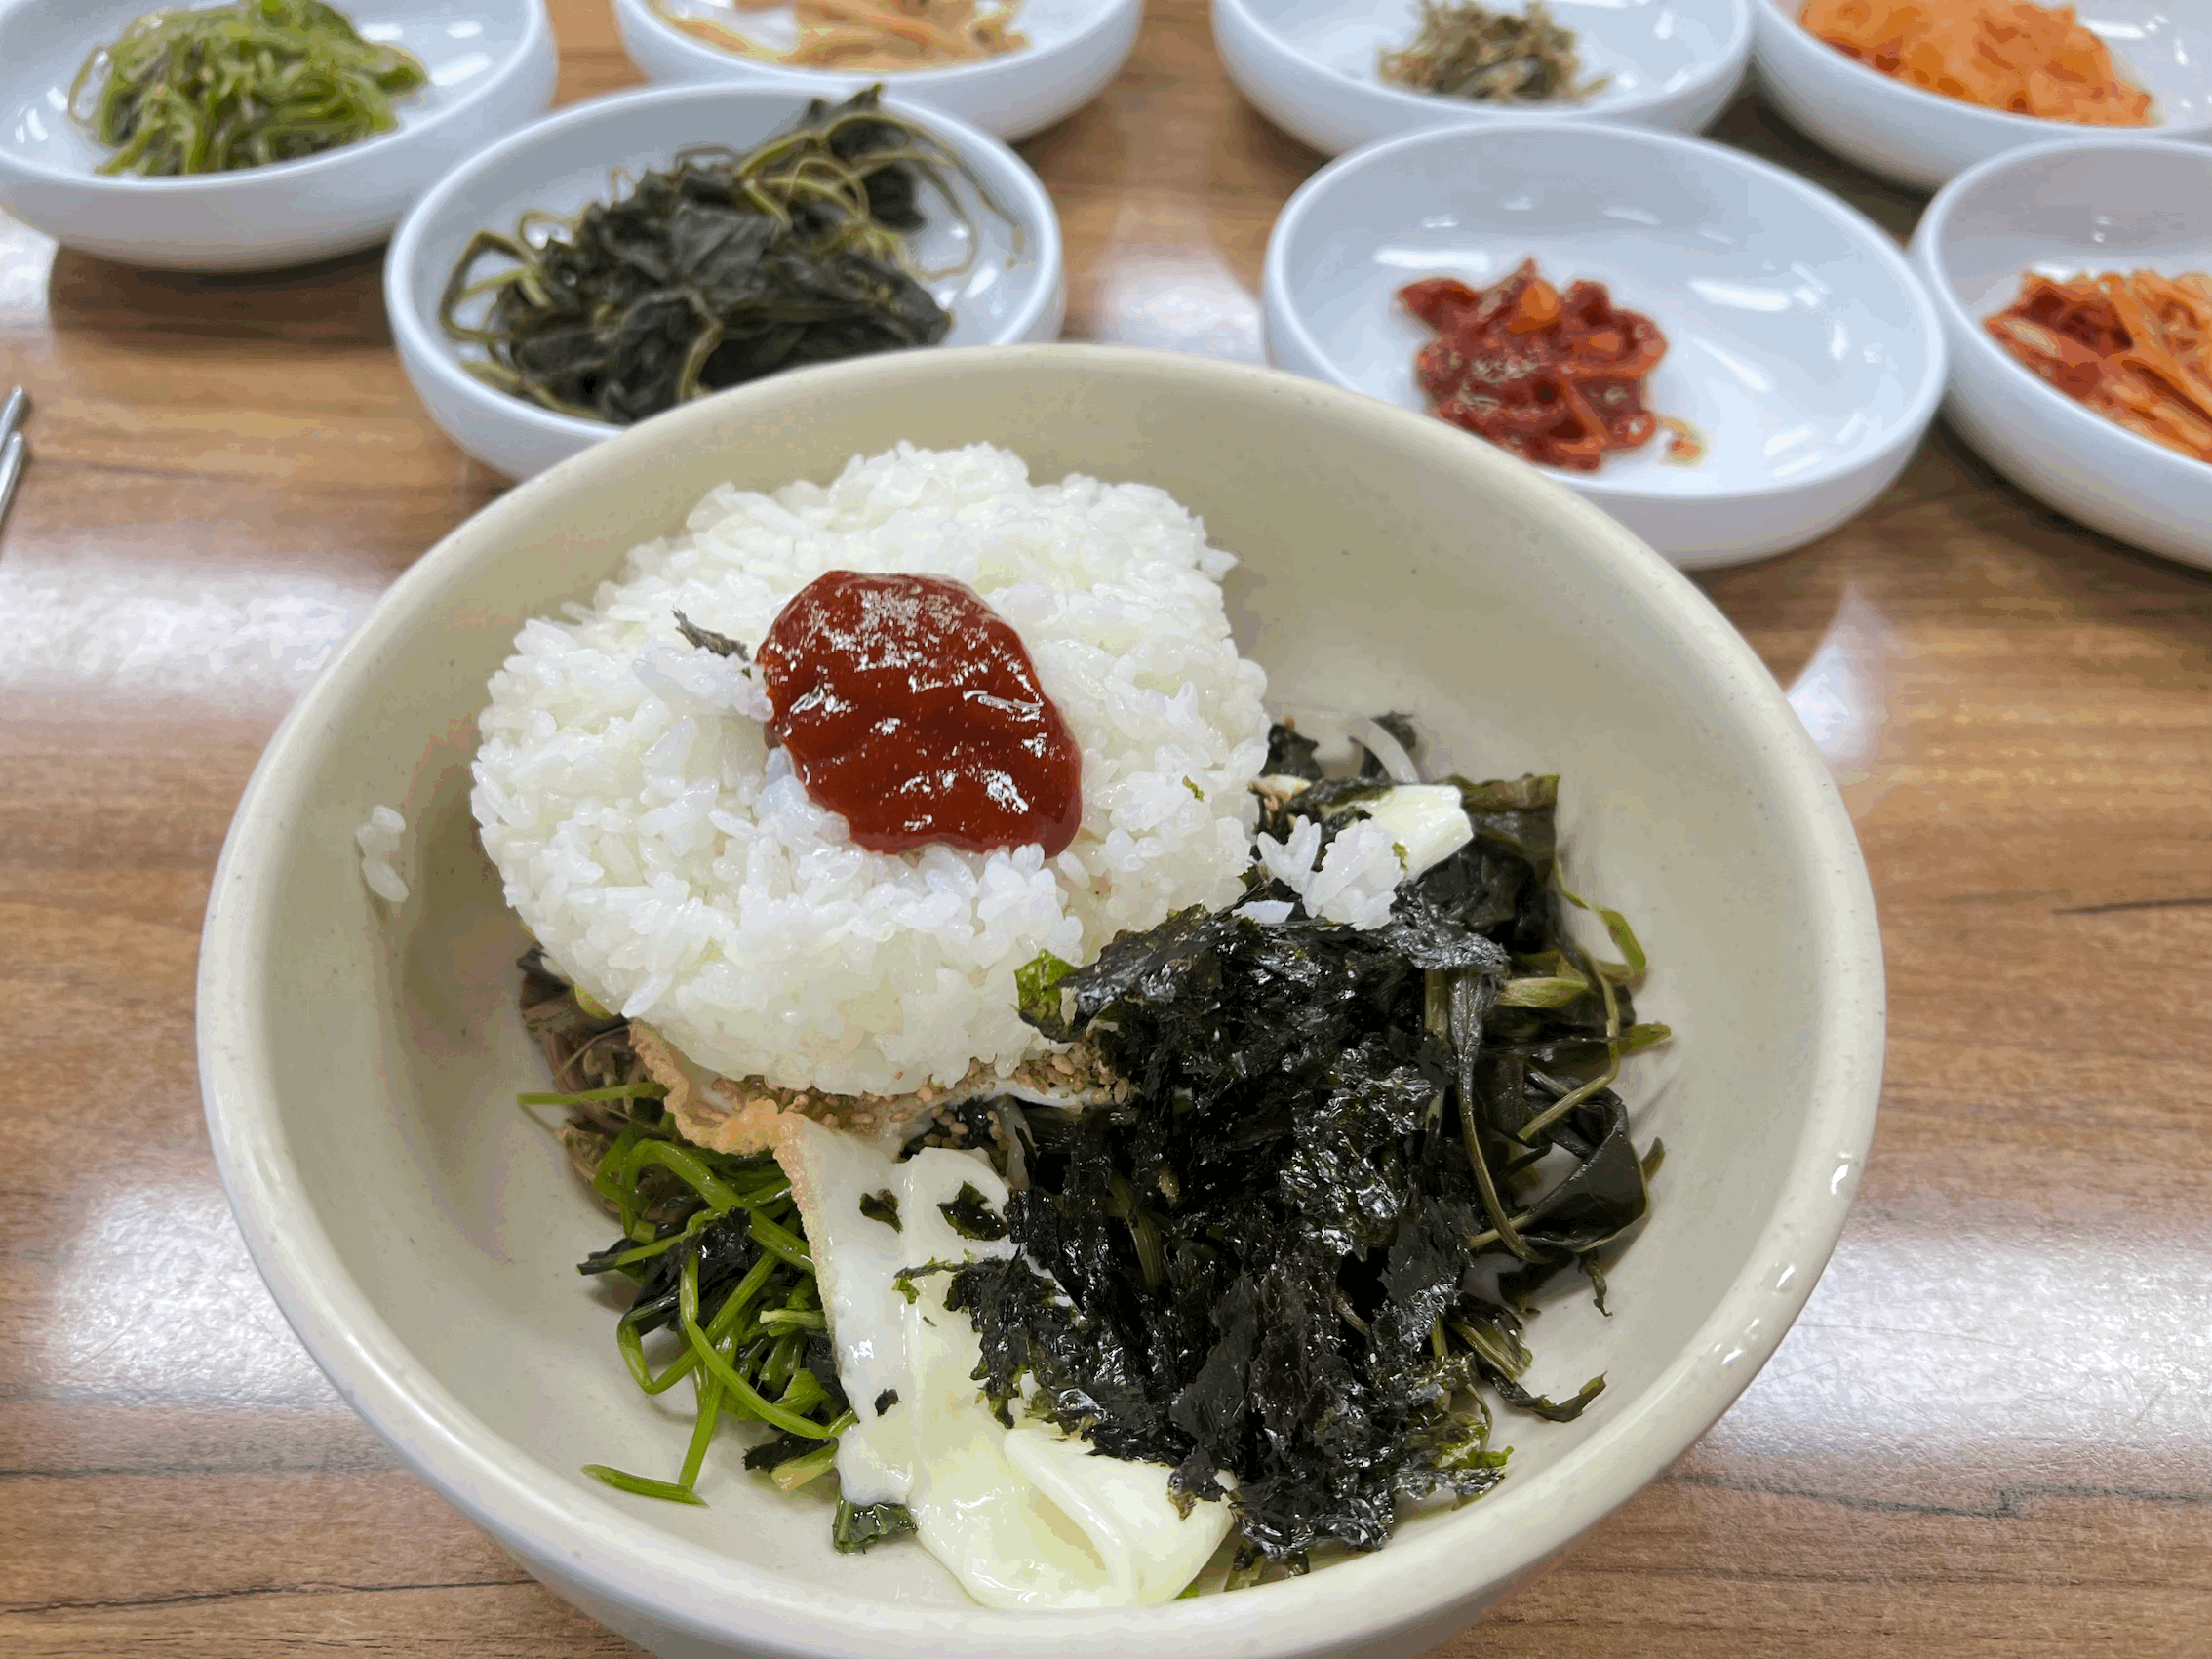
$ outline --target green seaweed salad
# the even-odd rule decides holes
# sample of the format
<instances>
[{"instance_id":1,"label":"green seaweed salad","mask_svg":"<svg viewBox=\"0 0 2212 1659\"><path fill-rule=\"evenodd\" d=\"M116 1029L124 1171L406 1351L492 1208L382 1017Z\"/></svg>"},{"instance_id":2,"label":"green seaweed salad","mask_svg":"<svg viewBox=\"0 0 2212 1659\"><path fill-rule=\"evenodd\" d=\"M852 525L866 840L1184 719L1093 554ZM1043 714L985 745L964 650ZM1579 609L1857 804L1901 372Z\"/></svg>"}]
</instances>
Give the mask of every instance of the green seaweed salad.
<instances>
[{"instance_id":1,"label":"green seaweed salad","mask_svg":"<svg viewBox=\"0 0 2212 1659\"><path fill-rule=\"evenodd\" d=\"M239 0L228 6L150 12L86 59L72 87L70 108L100 142L117 150L99 170L104 175L181 176L239 170L305 158L395 128L393 99L428 85L425 67L403 49L363 39L343 13L318 0ZM87 88L97 84L99 93L89 113L81 108Z\"/></svg>"},{"instance_id":2,"label":"green seaweed salad","mask_svg":"<svg viewBox=\"0 0 2212 1659\"><path fill-rule=\"evenodd\" d=\"M1313 919L1255 862L1245 898L1288 902L1284 921L1194 908L1113 941L1083 968L1041 956L1019 975L1022 1016L1047 1039L1084 1046L1129 1086L1106 1105L1050 1108L1006 1096L946 1107L1012 1189L1003 1221L1020 1256L909 1270L952 1275L946 1303L973 1320L984 1361L977 1376L1002 1418L1041 1412L1104 1454L1169 1465L1180 1500L1227 1497L1238 1524L1230 1585L1307 1567L1314 1551L1377 1549L1412 1502L1481 1495L1505 1477L1489 1402L1555 1421L1574 1420L1600 1393L1602 1376L1560 1402L1527 1391L1524 1323L1534 1298L1562 1274L1576 1274L1604 1310L1603 1259L1643 1217L1662 1148L1636 1149L1616 1080L1624 1057L1670 1035L1632 1009L1646 960L1628 922L1568 889L1556 834L1557 778L1454 783L1474 833L1468 845L1400 888L1389 921L1367 931ZM717 1424L758 1420L776 1432L745 1458L788 1490L831 1472L836 1437L849 1420L788 1186L770 1159L734 1159L690 1146L669 1126L617 1019L585 1006L529 958L525 1012L572 1094L531 1097L579 1108L564 1134L577 1165L622 1220L622 1236L579 1269L638 1282L616 1337L634 1377L652 1393L691 1378L699 1402L697 1428L676 1482L592 1471L624 1489L688 1501ZM1328 842L1393 784L1371 754L1357 776L1324 777L1312 741L1280 725L1273 731L1259 828L1278 837L1308 818ZM848 1550L912 1526L902 1509L837 1506L834 1536ZM1575 907L1601 922L1617 961L1583 947L1565 926ZM662 1369L648 1364L643 1339L665 1328L678 1340ZM1416 734L1394 715L1381 723L1410 754Z\"/></svg>"}]
</instances>

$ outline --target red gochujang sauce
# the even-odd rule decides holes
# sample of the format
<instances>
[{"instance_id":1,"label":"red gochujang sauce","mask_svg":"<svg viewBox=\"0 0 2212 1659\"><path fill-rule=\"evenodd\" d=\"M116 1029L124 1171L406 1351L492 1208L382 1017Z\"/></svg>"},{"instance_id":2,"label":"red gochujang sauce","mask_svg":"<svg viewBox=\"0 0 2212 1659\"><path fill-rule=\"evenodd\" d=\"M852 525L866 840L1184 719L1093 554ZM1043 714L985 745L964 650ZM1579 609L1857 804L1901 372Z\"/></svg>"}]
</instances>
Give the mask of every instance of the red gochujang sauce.
<instances>
[{"instance_id":1,"label":"red gochujang sauce","mask_svg":"<svg viewBox=\"0 0 2212 1659\"><path fill-rule=\"evenodd\" d=\"M873 851L899 852L939 842L975 852L1041 843L1047 857L1066 849L1082 820L1081 752L1064 719L1041 688L1033 663L1016 632L965 584L941 577L832 571L788 601L757 652L773 712L769 733L784 747L811 799L846 817L854 844Z\"/></svg>"},{"instance_id":2,"label":"red gochujang sauce","mask_svg":"<svg viewBox=\"0 0 2212 1659\"><path fill-rule=\"evenodd\" d=\"M1436 415L1534 463L1596 471L1606 453L1640 447L1658 430L1658 419L1643 407L1641 381L1659 365L1667 342L1649 316L1615 307L1604 285L1577 280L1562 295L1540 276L1532 258L1495 286L1480 291L1448 277L1422 281L1400 290L1399 300L1440 335L1416 356L1416 375Z\"/></svg>"}]
</instances>

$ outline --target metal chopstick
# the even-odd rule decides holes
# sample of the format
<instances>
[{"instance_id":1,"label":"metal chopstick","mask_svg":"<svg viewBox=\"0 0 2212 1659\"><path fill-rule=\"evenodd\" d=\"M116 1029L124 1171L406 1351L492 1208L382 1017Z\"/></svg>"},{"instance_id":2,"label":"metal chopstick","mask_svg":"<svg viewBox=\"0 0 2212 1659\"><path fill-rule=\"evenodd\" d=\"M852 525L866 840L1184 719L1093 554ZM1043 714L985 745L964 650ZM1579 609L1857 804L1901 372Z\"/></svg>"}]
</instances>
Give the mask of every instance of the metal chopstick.
<instances>
[{"instance_id":1,"label":"metal chopstick","mask_svg":"<svg viewBox=\"0 0 2212 1659\"><path fill-rule=\"evenodd\" d=\"M25 440L19 428L28 408L28 398L23 386L12 387L4 403L0 403L0 523L4 521L26 460Z\"/></svg>"}]
</instances>

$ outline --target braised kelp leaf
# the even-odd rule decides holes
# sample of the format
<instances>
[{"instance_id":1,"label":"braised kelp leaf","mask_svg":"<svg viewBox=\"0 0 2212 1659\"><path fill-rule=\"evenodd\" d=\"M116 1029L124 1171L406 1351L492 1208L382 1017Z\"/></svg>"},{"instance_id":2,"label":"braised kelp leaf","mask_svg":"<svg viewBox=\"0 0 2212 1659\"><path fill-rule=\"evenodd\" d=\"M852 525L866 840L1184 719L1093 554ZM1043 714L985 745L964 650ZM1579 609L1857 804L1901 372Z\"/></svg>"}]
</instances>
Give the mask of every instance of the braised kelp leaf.
<instances>
[{"instance_id":1,"label":"braised kelp leaf","mask_svg":"<svg viewBox=\"0 0 2212 1659\"><path fill-rule=\"evenodd\" d=\"M1082 1112L1016 1106L1027 1184L1006 1205L1006 1224L1024 1255L957 1269L947 1302L970 1316L982 1346L979 1378L1007 1417L1028 1378L1044 1409L1105 1454L1167 1463L1185 1499L1230 1492L1247 1547L1293 1566L1323 1540L1372 1549L1387 1537L1404 1501L1442 1489L1474 1496L1503 1477L1477 1384L1516 1408L1562 1418L1581 1411L1595 1388L1560 1404L1526 1390L1520 1316L1469 1288L1482 1256L1507 1256L1501 1292L1513 1301L1636 1225L1647 1201L1623 1104L1606 1085L1636 1037L1626 992L1564 934L1557 886L1554 778L1460 784L1475 840L1402 892L1388 924L1364 933L1302 917L1268 926L1237 913L1186 909L1146 932L1121 935L1079 970L1044 958L1025 971L1024 1018L1055 1041L1085 1040L1131 1086L1127 1097ZM1327 835L1383 786L1368 778L1319 781L1271 810L1319 822ZM1270 770L1305 758L1280 728ZM1557 980L1542 996L1500 997L1505 986Z\"/></svg>"}]
</instances>

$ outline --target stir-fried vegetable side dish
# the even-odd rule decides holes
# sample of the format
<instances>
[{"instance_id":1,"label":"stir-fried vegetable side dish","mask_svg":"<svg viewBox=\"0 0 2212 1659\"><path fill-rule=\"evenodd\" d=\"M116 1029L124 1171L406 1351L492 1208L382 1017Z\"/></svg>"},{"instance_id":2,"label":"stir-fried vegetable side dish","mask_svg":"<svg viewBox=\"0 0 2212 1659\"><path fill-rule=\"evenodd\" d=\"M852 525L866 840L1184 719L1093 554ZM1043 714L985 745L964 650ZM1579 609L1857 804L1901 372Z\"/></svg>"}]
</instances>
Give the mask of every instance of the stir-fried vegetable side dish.
<instances>
[{"instance_id":1,"label":"stir-fried vegetable side dish","mask_svg":"<svg viewBox=\"0 0 2212 1659\"><path fill-rule=\"evenodd\" d=\"M240 0L229 6L148 13L88 58L71 88L71 109L100 142L116 149L99 172L163 177L222 172L300 159L395 128L394 99L428 84L422 64L400 48L365 41L342 13L317 0Z\"/></svg>"},{"instance_id":2,"label":"stir-fried vegetable side dish","mask_svg":"<svg viewBox=\"0 0 2212 1659\"><path fill-rule=\"evenodd\" d=\"M1561 293L1543 278L1530 258L1500 282L1481 292L1449 277L1423 281L1400 290L1399 300L1440 336L1417 354L1415 375L1436 415L1533 463L1597 470L1607 454L1641 447L1662 424L1642 404L1642 383L1663 359L1668 343L1651 318L1614 305L1605 285L1578 280ZM1703 446L1685 429L1673 443Z\"/></svg>"},{"instance_id":3,"label":"stir-fried vegetable side dish","mask_svg":"<svg viewBox=\"0 0 2212 1659\"><path fill-rule=\"evenodd\" d=\"M1989 332L2022 363L2066 395L2140 436L2200 461L2212 462L2212 276L2193 272L2175 277L2140 270L2081 276L2062 282L2033 272L2023 278L2019 298L1985 322Z\"/></svg>"},{"instance_id":4,"label":"stir-fried vegetable side dish","mask_svg":"<svg viewBox=\"0 0 2212 1659\"><path fill-rule=\"evenodd\" d=\"M970 1187L944 1209L961 1237L1014 1241L1019 1253L908 1264L902 1281L945 1280L945 1306L969 1317L982 1343L978 1378L1005 1423L1043 1417L1108 1456L1169 1466L1182 1502L1227 1498L1239 1537L1228 1583L1305 1566L1316 1548L1379 1548L1410 1502L1486 1492L1505 1476L1487 1400L1559 1421L1573 1420L1604 1386L1597 1376L1563 1402L1528 1392L1522 1314L1560 1274L1577 1274L1603 1305L1603 1254L1643 1216L1659 1148L1636 1149L1616 1081L1625 1057L1669 1034L1633 1013L1645 958L1627 921L1571 891L1557 849L1555 778L1401 785L1371 753L1359 776L1323 777L1311 740L1278 725L1262 785L1261 844L1309 871L1362 825L1451 851L1398 888L1387 921L1365 928L1319 919L1305 907L1319 890L1256 859L1236 906L1182 911L1149 931L1123 934L1081 968L1042 955L1018 975L1023 1019L1126 1084L1100 1104L1062 1107L1005 1094L945 1105L914 1142L976 1147L1010 1192L1000 1215ZM832 1473L837 1438L852 1424L789 1183L770 1157L733 1158L687 1144L666 1118L622 1022L580 1000L533 955L525 961L524 1015L543 1045L560 1091L525 1098L575 1108L563 1140L622 1232L579 1271L628 1275L640 1288L616 1325L619 1350L640 1386L655 1394L689 1381L698 1405L693 1436L674 1481L593 1467L594 1476L631 1492L690 1502L718 1424L757 1421L775 1433L745 1459L789 1490ZM912 1525L901 1506L840 1503L832 1525L839 1548L856 1549ZM1593 911L1613 942L1609 956L1577 944L1564 922L1575 907ZM861 1214L898 1230L895 1200L861 1200ZM1382 724L1404 759L1415 733L1396 717Z\"/></svg>"},{"instance_id":5,"label":"stir-fried vegetable side dish","mask_svg":"<svg viewBox=\"0 0 2212 1659\"><path fill-rule=\"evenodd\" d=\"M1807 0L1800 17L1806 30L1877 71L1942 96L2011 113L2083 123L2127 126L2152 125L2150 95L2120 78L2108 46L2078 21L2072 6L2047 8L2020 0Z\"/></svg>"},{"instance_id":6,"label":"stir-fried vegetable side dish","mask_svg":"<svg viewBox=\"0 0 2212 1659\"><path fill-rule=\"evenodd\" d=\"M881 109L875 87L833 108L815 100L796 128L744 154L714 146L683 151L669 168L650 171L611 203L593 203L572 218L533 212L510 233L479 231L454 268L439 306L448 337L483 349L466 367L491 384L562 413L625 425L687 401L792 367L938 342L953 320L903 262L906 238L925 226L924 186L935 189L955 217L967 218L947 180L965 177L988 211L998 212L965 164L922 126ZM476 274L489 259L505 262L488 276Z\"/></svg>"},{"instance_id":7,"label":"stir-fried vegetable side dish","mask_svg":"<svg viewBox=\"0 0 2212 1659\"><path fill-rule=\"evenodd\" d=\"M1492 10L1472 0L1422 0L1419 30L1407 46L1378 54L1378 73L1384 81L1420 92L1473 101L1523 104L1585 101L1608 84L1610 76L1583 77L1574 32L1558 23L1544 0L1528 0L1521 14Z\"/></svg>"},{"instance_id":8,"label":"stir-fried vegetable side dish","mask_svg":"<svg viewBox=\"0 0 2212 1659\"><path fill-rule=\"evenodd\" d=\"M978 61L1025 48L1030 43L1014 26L1020 0L1007 0L987 12L973 0L792 0L789 9L798 31L798 45L786 51L762 45L711 16L678 8L667 0L651 0L654 13L676 29L735 55L790 66L840 70L899 71ZM785 0L731 0L737 12L761 12L782 8Z\"/></svg>"}]
</instances>

